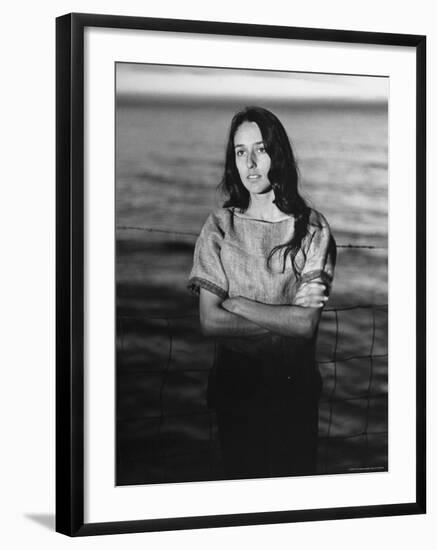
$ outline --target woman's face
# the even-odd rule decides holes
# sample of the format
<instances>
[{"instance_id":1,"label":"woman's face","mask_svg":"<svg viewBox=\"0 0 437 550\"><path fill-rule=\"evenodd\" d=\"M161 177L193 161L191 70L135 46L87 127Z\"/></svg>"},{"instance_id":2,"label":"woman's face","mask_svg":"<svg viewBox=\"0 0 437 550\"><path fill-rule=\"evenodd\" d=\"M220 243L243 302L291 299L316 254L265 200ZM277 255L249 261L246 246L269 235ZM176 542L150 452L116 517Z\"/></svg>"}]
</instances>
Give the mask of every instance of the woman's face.
<instances>
[{"instance_id":1,"label":"woman's face","mask_svg":"<svg viewBox=\"0 0 437 550\"><path fill-rule=\"evenodd\" d=\"M246 189L252 194L261 194L270 191L271 184L268 178L268 174L271 166L271 160L266 150L262 135L258 125L254 122L244 121L238 128L234 137L235 162L242 182Z\"/></svg>"}]
</instances>

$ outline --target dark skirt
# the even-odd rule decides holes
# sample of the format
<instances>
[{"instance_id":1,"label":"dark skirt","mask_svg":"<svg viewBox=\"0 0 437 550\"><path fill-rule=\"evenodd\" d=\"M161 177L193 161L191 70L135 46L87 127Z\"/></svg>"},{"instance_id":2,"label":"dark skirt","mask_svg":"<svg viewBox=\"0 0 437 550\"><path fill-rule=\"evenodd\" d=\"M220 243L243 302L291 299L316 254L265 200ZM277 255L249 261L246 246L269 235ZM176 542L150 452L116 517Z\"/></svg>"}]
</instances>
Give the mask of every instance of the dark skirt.
<instances>
[{"instance_id":1,"label":"dark skirt","mask_svg":"<svg viewBox=\"0 0 437 550\"><path fill-rule=\"evenodd\" d=\"M317 472L318 404L321 391L321 381L315 360L315 341L288 338L271 335L262 338L226 340L217 344L215 363L210 375L208 389L208 405L216 411L220 441L226 478L245 478L296 475L309 475Z\"/></svg>"}]
</instances>

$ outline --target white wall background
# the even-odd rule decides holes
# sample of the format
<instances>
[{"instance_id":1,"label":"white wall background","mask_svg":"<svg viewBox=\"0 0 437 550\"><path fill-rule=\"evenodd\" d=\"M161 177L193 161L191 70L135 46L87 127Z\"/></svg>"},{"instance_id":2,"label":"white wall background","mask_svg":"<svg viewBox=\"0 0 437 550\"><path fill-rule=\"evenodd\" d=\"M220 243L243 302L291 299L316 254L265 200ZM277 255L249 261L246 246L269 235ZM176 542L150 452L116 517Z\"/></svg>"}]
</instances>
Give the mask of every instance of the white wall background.
<instances>
[{"instance_id":1,"label":"white wall background","mask_svg":"<svg viewBox=\"0 0 437 550\"><path fill-rule=\"evenodd\" d=\"M398 549L418 547L422 549L434 548L437 537L437 496L434 464L437 460L435 419L437 408L432 399L428 399L428 515L418 516L338 521L313 523L95 537L73 540L54 532L54 462L55 282L54 223L55 187L55 17L72 11L189 19L421 34L428 35L428 165L429 243L435 232L430 208L437 206L435 149L437 145L435 118L437 87L437 29L431 1L417 0L405 7L394 0L371 0L352 2L345 0L308 0L304 2L224 0L202 4L197 0L147 2L128 0L123 2L69 1L60 0L55 3L8 2L2 10L1 51L0 123L2 138L0 221L2 242L1 295L1 351L2 383L0 387L0 525L0 544L7 549L34 547L63 549L69 547L116 548L120 547L161 549L234 548L246 543L251 549L282 548L365 549L391 547ZM436 350L428 345L428 396L432 396L437 387L434 367L437 357ZM431 306L437 304L435 284L428 287L429 305L429 324L428 338L431 343L437 327ZM429 282L437 277L434 248L428 245ZM412 228L406 219L406 232Z\"/></svg>"}]
</instances>

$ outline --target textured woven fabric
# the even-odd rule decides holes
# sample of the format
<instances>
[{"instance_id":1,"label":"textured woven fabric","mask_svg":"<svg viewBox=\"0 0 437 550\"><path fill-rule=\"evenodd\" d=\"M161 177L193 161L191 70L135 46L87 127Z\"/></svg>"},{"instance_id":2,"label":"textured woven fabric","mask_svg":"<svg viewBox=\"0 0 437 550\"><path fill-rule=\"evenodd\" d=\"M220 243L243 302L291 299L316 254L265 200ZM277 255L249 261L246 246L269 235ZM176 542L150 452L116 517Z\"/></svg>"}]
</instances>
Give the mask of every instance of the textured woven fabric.
<instances>
[{"instance_id":1,"label":"textured woven fabric","mask_svg":"<svg viewBox=\"0 0 437 550\"><path fill-rule=\"evenodd\" d=\"M319 213L312 209L307 234L295 259L300 275L297 279L289 256L283 270L283 250L276 252L268 263L269 254L274 247L290 241L294 232L294 217L290 216L278 222L268 222L248 217L231 208L222 208L217 210L208 217L196 242L193 266L189 281L189 288L196 293L203 288L223 298L241 296L266 304L282 305L291 304L299 285L307 281L319 281L324 282L329 292L333 278L335 262L335 245L327 220Z\"/></svg>"}]
</instances>

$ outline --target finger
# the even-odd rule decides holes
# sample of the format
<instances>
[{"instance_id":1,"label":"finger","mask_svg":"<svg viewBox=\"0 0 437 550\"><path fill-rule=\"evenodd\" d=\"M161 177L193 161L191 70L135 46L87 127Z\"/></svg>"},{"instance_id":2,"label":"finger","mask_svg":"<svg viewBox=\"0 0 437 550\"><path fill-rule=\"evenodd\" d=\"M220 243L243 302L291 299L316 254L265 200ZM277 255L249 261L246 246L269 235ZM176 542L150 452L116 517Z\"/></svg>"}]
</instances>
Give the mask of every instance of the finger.
<instances>
[{"instance_id":1,"label":"finger","mask_svg":"<svg viewBox=\"0 0 437 550\"><path fill-rule=\"evenodd\" d=\"M306 283L308 284L303 285L297 290L296 294L303 293L301 292L305 293L315 291L319 292L322 294L326 294L327 292L327 286L321 283Z\"/></svg>"},{"instance_id":2,"label":"finger","mask_svg":"<svg viewBox=\"0 0 437 550\"><path fill-rule=\"evenodd\" d=\"M318 293L308 293L310 294L301 295L296 297L296 300L303 301L308 301L315 302L313 301L320 302L327 302L329 298L328 296Z\"/></svg>"},{"instance_id":3,"label":"finger","mask_svg":"<svg viewBox=\"0 0 437 550\"><path fill-rule=\"evenodd\" d=\"M327 294L326 290L322 287L318 286L313 286L311 287L307 287L303 289L300 289L296 294L296 295L301 294L307 295L313 293L321 295L325 295Z\"/></svg>"},{"instance_id":4,"label":"finger","mask_svg":"<svg viewBox=\"0 0 437 550\"><path fill-rule=\"evenodd\" d=\"M328 300L328 296L319 292L320 291L314 291L312 292L304 293L297 295L296 294L295 301L304 299L303 300L307 299L314 300L321 300L326 301Z\"/></svg>"},{"instance_id":5,"label":"finger","mask_svg":"<svg viewBox=\"0 0 437 550\"><path fill-rule=\"evenodd\" d=\"M326 288L326 286L323 282L317 281L308 281L303 283L302 283L299 288L307 287L312 286L317 286L321 287Z\"/></svg>"}]
</instances>

